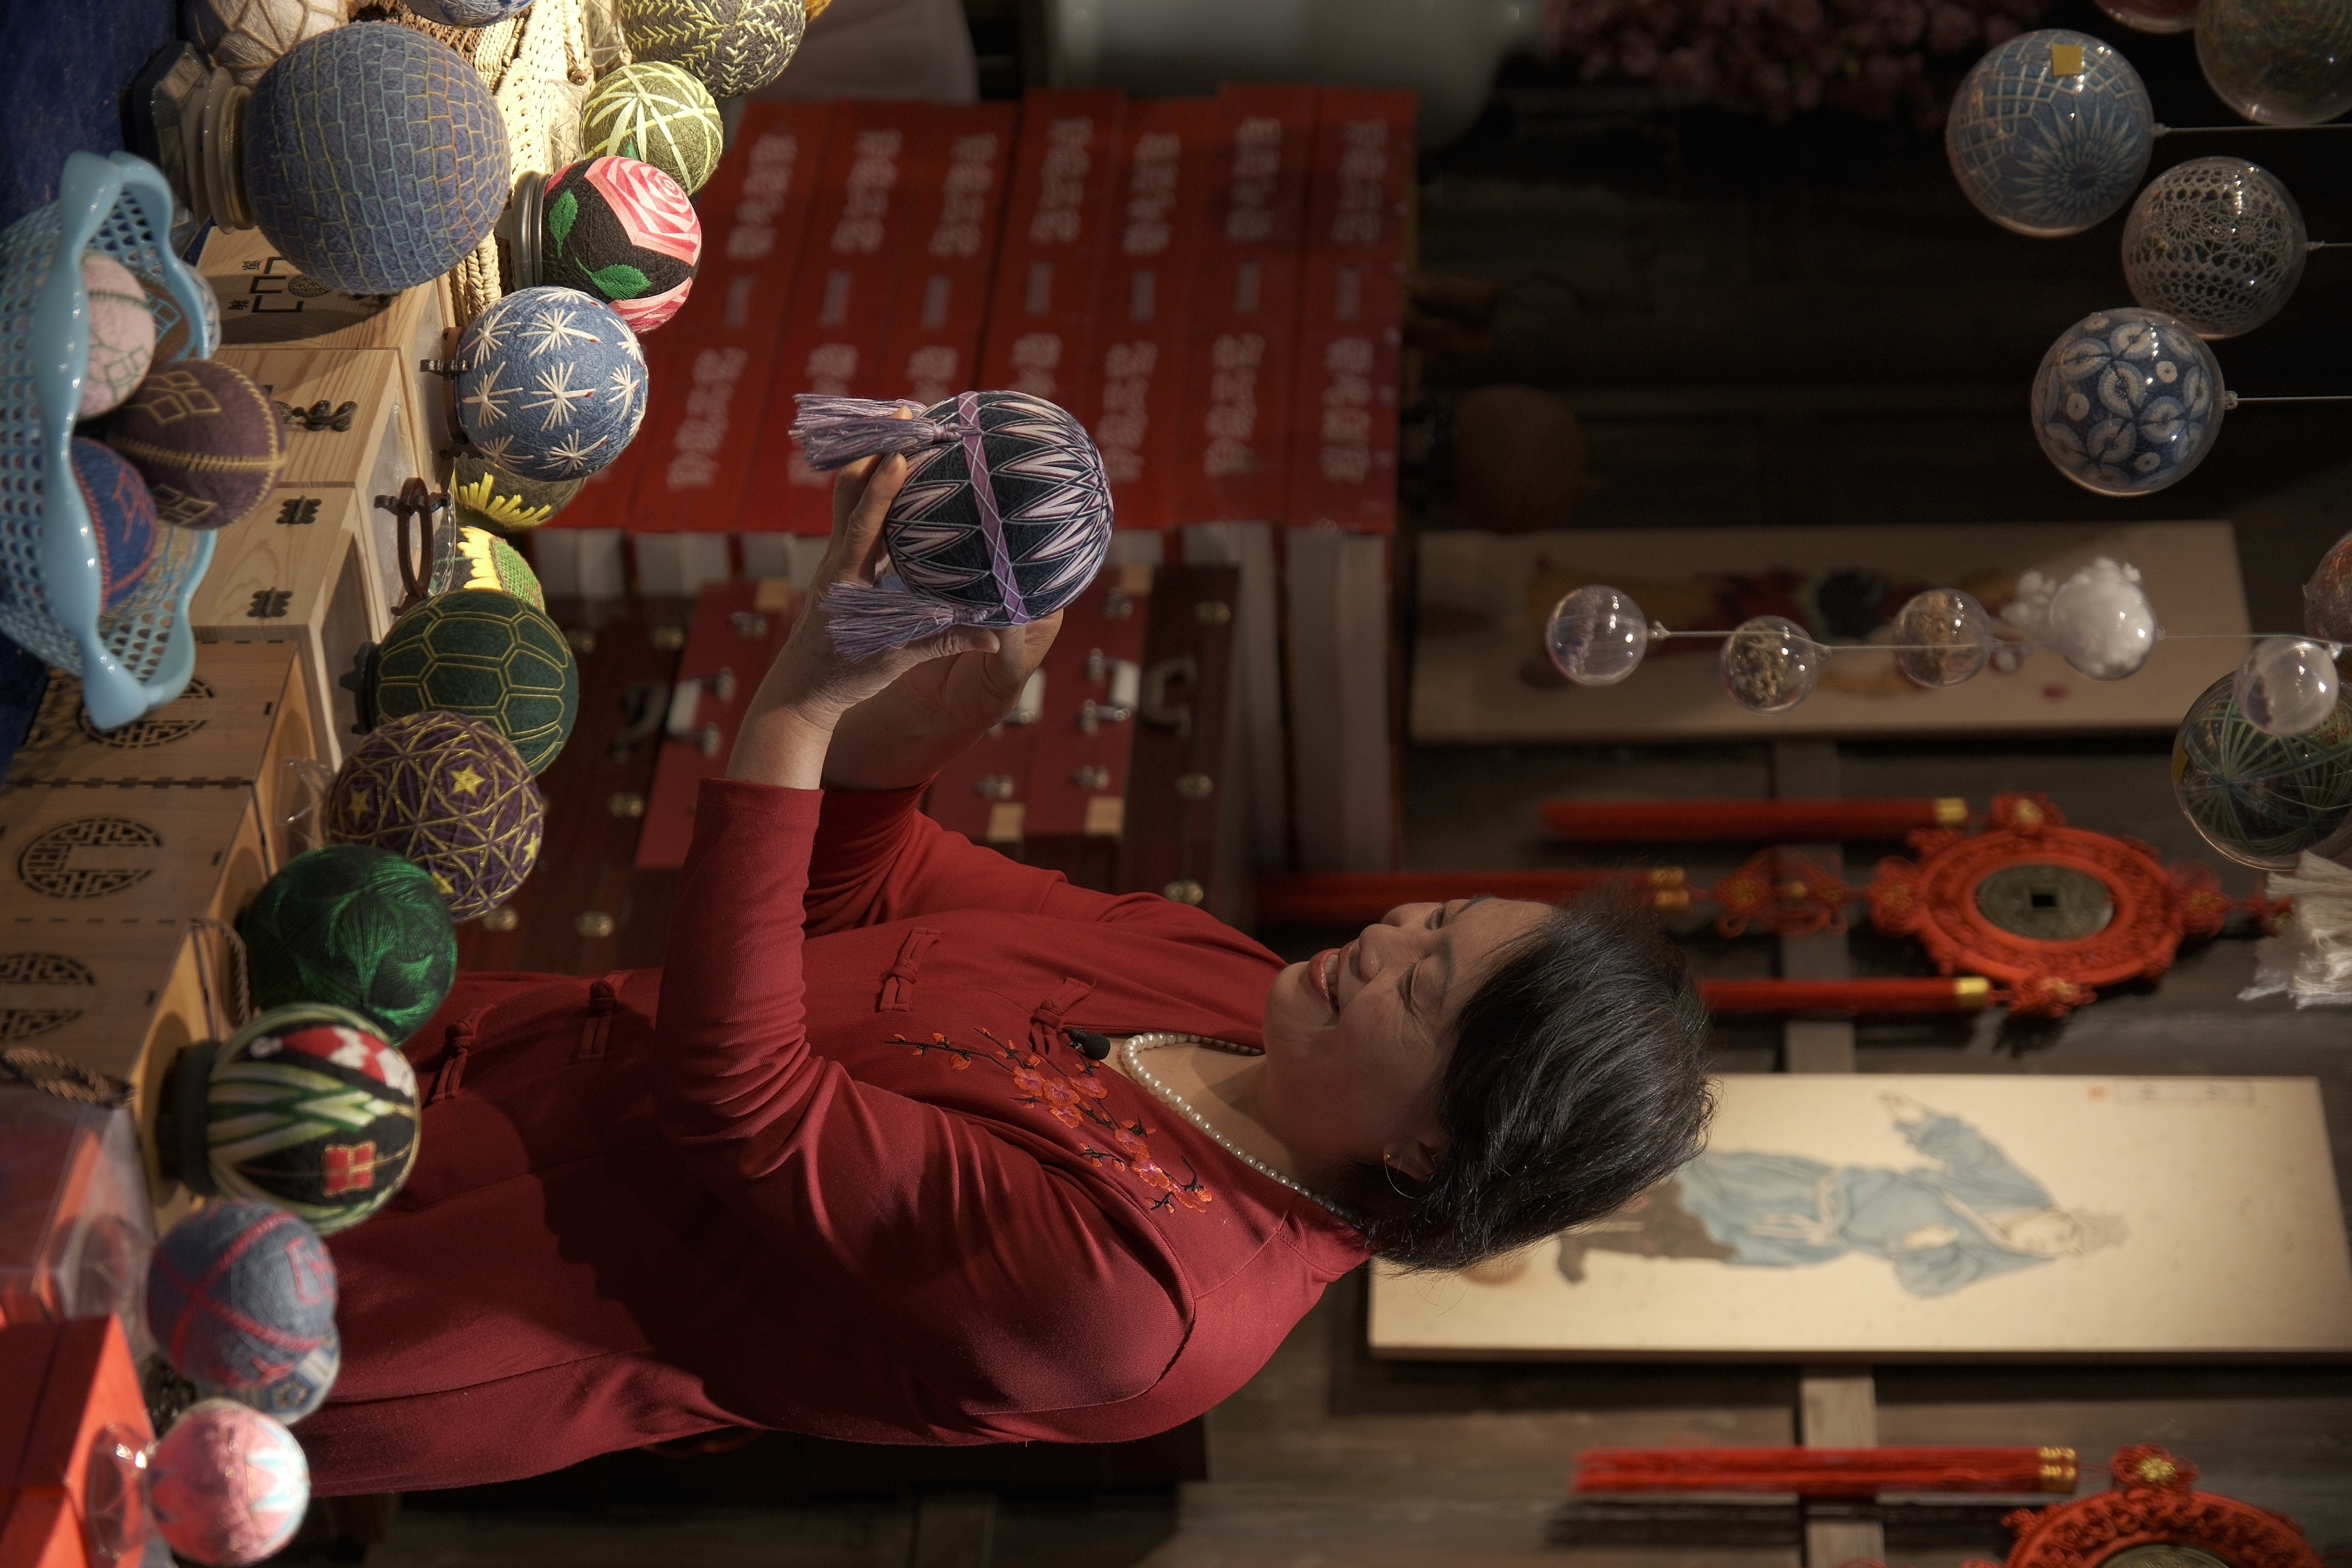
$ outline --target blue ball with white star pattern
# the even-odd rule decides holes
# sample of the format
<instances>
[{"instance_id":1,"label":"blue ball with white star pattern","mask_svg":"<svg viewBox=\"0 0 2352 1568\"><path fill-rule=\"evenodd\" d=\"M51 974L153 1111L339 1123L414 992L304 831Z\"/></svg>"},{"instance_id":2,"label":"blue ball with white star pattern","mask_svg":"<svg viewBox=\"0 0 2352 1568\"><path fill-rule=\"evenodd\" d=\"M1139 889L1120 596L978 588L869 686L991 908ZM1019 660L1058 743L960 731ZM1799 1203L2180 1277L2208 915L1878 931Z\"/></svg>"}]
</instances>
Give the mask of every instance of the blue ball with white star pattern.
<instances>
[{"instance_id":1,"label":"blue ball with white star pattern","mask_svg":"<svg viewBox=\"0 0 2352 1568\"><path fill-rule=\"evenodd\" d=\"M634 333L610 306L572 289L541 286L506 296L475 319L459 340L457 397L458 421L473 445L500 468L521 479L546 480L580 479L614 461L638 432L646 410L647 381L644 354Z\"/></svg>"},{"instance_id":2,"label":"blue ball with white star pattern","mask_svg":"<svg viewBox=\"0 0 2352 1568\"><path fill-rule=\"evenodd\" d=\"M2157 129L2150 97L2136 70L2117 50L2090 35L2057 27L2022 34L1991 50L1971 68L1955 96L1946 127L1947 155L1959 185L1978 210L2002 226L2029 237L2055 237L2081 233L2117 212L2131 198L2149 163Z\"/></svg>"}]
</instances>

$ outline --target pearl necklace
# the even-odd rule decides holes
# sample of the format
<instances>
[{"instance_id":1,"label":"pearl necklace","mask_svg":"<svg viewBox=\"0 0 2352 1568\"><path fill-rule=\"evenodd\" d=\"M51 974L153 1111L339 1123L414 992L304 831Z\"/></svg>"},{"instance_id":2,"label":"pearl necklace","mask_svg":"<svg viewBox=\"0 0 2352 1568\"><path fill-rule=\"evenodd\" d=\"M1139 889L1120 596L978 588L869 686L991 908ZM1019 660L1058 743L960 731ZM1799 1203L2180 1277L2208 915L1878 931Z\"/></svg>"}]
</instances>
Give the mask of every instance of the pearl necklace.
<instances>
[{"instance_id":1,"label":"pearl necklace","mask_svg":"<svg viewBox=\"0 0 2352 1568\"><path fill-rule=\"evenodd\" d=\"M1193 1045L1236 1055L1262 1057L1264 1052L1221 1040L1185 1032L1150 1032L1129 1037L1118 1047L1127 1076L1144 1086L1155 1098L1172 1108L1229 1153L1265 1176L1296 1192L1344 1218L1346 1213L1340 1206L1257 1156L1246 1152L1141 1064L1138 1052L1181 1045Z\"/></svg>"}]
</instances>

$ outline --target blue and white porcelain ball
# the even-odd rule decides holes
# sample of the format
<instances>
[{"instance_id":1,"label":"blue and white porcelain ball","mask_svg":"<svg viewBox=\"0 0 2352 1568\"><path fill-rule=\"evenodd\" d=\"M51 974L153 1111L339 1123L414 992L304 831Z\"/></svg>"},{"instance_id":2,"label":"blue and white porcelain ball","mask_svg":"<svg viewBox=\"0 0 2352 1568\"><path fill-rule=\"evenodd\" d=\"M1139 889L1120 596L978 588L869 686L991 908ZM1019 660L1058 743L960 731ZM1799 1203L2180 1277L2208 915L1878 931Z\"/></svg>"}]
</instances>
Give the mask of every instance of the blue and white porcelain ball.
<instances>
[{"instance_id":1,"label":"blue and white porcelain ball","mask_svg":"<svg viewBox=\"0 0 2352 1568\"><path fill-rule=\"evenodd\" d=\"M2221 428L2226 398L2219 365L2209 346L2182 322L2159 311L2133 308L2095 312L2063 332L2045 355L2035 379L2031 406L2036 437L2054 465L2082 487L2105 496L2135 496L2165 489L2183 478L2203 458Z\"/></svg>"},{"instance_id":2,"label":"blue and white porcelain ball","mask_svg":"<svg viewBox=\"0 0 2352 1568\"><path fill-rule=\"evenodd\" d=\"M646 406L646 364L635 336L612 308L574 290L542 285L508 295L474 320L459 341L457 393L458 420L474 446L500 468L520 478L541 480L575 479L602 469L623 451L639 429Z\"/></svg>"},{"instance_id":3,"label":"blue and white porcelain ball","mask_svg":"<svg viewBox=\"0 0 2352 1568\"><path fill-rule=\"evenodd\" d=\"M2139 76L2119 53L2095 37L2063 28L2022 34L1984 56L1962 82L1947 120L1946 140L1950 165L1965 195L1987 217L2015 232L2039 237L2063 237L2087 230L2121 208L2136 189L2149 162L2155 132L2152 103Z\"/></svg>"}]
</instances>

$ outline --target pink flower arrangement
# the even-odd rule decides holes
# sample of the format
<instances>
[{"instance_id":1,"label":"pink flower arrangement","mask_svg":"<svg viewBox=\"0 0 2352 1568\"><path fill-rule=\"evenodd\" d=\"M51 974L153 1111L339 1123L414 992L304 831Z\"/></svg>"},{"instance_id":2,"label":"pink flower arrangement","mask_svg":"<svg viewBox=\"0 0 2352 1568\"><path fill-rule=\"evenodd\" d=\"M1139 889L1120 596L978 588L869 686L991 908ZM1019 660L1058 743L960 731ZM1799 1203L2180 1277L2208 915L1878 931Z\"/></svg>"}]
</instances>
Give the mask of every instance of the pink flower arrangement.
<instances>
[{"instance_id":1,"label":"pink flower arrangement","mask_svg":"<svg viewBox=\"0 0 2352 1568\"><path fill-rule=\"evenodd\" d=\"M1958 80L1981 54L2037 23L2048 0L1549 0L1548 52L1554 58L1578 58L1585 79L1630 79L1705 96L1720 106L1781 123L1799 112L1828 108L1883 121L1905 110L1923 131L1940 127Z\"/></svg>"}]
</instances>

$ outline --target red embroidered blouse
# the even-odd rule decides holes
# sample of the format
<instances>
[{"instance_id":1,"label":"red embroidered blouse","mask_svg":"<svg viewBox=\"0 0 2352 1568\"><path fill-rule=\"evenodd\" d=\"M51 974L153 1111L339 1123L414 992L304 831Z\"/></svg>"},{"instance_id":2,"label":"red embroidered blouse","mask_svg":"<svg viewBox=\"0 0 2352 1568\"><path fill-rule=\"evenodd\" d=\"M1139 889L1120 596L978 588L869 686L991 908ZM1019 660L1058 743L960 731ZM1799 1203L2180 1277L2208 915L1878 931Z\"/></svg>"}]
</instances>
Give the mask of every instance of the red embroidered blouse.
<instances>
[{"instance_id":1,"label":"red embroidered blouse","mask_svg":"<svg viewBox=\"0 0 2352 1568\"><path fill-rule=\"evenodd\" d=\"M1061 1031L1185 1030L1254 1045L1276 957L1202 912L1149 895L1099 896L968 843L916 812L916 792L832 795L723 781L704 784L663 969L574 978L472 973L408 1046L425 1098L418 1168L383 1215L331 1241L341 1276L343 1370L330 1404L299 1428L321 1494L447 1487L535 1474L603 1452L732 1425L898 1443L1129 1439L1181 1424L1240 1387L1332 1280L1366 1257L1360 1237L1318 1205L1256 1173L1121 1075L1089 1064Z\"/></svg>"}]
</instances>

